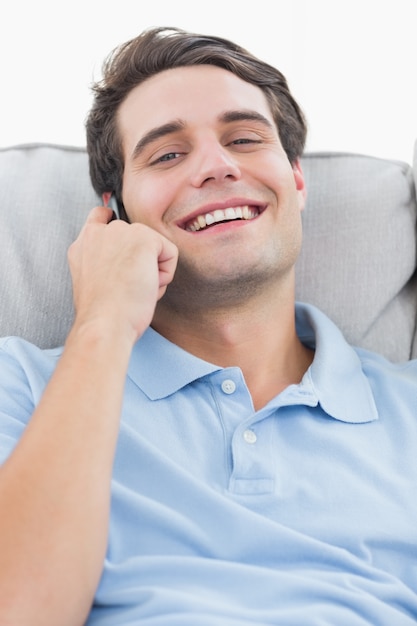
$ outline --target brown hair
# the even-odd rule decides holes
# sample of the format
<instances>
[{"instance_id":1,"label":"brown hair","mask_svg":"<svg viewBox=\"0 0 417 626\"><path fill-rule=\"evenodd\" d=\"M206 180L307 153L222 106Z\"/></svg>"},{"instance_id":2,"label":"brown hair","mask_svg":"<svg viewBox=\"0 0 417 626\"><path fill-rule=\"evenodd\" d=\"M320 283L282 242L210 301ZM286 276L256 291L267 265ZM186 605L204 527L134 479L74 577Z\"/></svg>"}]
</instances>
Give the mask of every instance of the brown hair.
<instances>
[{"instance_id":1,"label":"brown hair","mask_svg":"<svg viewBox=\"0 0 417 626\"><path fill-rule=\"evenodd\" d=\"M280 71L257 58L243 48L224 38L191 33L175 28L159 27L148 30L117 48L108 56L103 65L103 78L93 85L94 101L86 122L87 146L89 157L90 175L93 186L99 195L106 191L114 191L119 202L121 201L123 170L124 166L121 142L117 125L117 112L120 105L132 89L150 77L162 71L178 67L202 64L210 64L226 69L245 81L257 86L264 92L269 103L283 147L291 164L303 153L307 130L305 118L299 106L290 93L286 79Z\"/></svg>"}]
</instances>

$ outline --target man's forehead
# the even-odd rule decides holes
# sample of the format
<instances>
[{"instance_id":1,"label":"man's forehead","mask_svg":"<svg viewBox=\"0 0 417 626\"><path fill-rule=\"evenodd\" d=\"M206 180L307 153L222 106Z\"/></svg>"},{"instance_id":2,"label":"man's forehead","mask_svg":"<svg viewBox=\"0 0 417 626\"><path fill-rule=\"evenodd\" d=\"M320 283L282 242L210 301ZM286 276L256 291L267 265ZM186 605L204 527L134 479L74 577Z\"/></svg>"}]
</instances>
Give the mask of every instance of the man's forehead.
<instances>
[{"instance_id":1,"label":"man's forehead","mask_svg":"<svg viewBox=\"0 0 417 626\"><path fill-rule=\"evenodd\" d=\"M119 108L118 115L121 132L128 125L140 126L144 132L167 123L174 119L191 120L203 117L220 120L227 111L251 110L257 113L273 123L273 116L265 94L259 87L243 80L228 70L213 65L193 65L165 70L147 79L139 85L133 88Z\"/></svg>"}]
</instances>

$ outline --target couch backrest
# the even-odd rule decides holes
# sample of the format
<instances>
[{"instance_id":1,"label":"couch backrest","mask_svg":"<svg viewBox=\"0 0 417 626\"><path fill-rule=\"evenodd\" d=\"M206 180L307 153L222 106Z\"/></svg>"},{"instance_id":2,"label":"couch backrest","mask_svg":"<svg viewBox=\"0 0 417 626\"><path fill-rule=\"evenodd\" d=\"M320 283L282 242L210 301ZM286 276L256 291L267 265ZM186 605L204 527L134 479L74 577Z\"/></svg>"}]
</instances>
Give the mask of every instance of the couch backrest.
<instances>
[{"instance_id":1,"label":"couch backrest","mask_svg":"<svg viewBox=\"0 0 417 626\"><path fill-rule=\"evenodd\" d=\"M360 155L336 153L305 154L302 161L308 192L307 206L303 214L304 242L297 268L297 298L319 306L338 324L352 343L376 350L397 361L417 356L416 324L417 298L416 254L416 190L412 167L404 163ZM71 287L66 255L69 245L76 237L91 207L100 202L89 182L87 157L84 149L44 144L33 144L0 149L0 335L20 335L44 348L63 344L73 318Z\"/></svg>"},{"instance_id":2,"label":"couch backrest","mask_svg":"<svg viewBox=\"0 0 417 626\"><path fill-rule=\"evenodd\" d=\"M297 268L297 297L318 306L332 318L342 329L350 342L379 352L398 362L417 355L416 328L417 317L416 232L416 196L415 169L405 163L362 155L326 153L307 155L303 162L309 198L303 217L304 235L303 249Z\"/></svg>"}]
</instances>

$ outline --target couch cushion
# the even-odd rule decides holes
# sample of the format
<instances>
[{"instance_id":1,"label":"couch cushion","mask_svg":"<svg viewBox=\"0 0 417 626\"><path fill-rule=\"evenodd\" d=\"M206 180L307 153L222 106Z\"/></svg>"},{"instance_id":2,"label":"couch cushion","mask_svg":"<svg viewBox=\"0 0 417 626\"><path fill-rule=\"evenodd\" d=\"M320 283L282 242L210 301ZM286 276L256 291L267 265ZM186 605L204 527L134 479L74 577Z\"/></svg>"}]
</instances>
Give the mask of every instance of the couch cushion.
<instances>
[{"instance_id":1,"label":"couch cushion","mask_svg":"<svg viewBox=\"0 0 417 626\"><path fill-rule=\"evenodd\" d=\"M416 319L417 289L413 274L416 262L416 201L411 167L398 162L357 155L328 153L324 154L308 154L302 159L308 187L308 203L303 215L304 229L304 244L297 268L297 298L320 306L344 331L351 342L377 350L398 361L410 357ZM1 306L0 335L18 334L43 347L57 346L63 342L73 319L71 288L66 256L68 247L76 237L90 209L99 201L89 182L87 157L84 148L34 144L0 149L0 300Z\"/></svg>"}]
</instances>

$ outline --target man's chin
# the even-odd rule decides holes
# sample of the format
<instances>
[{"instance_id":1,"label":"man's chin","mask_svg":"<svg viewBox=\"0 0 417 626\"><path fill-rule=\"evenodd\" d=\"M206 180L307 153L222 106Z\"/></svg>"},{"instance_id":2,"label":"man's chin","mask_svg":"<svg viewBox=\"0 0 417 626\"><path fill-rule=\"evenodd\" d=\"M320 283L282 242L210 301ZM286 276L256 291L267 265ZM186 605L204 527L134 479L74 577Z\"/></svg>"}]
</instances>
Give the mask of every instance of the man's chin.
<instances>
[{"instance_id":1,"label":"man's chin","mask_svg":"<svg viewBox=\"0 0 417 626\"><path fill-rule=\"evenodd\" d=\"M202 310L237 307L247 302L261 293L263 289L268 289L273 281L277 280L277 273L275 267L266 271L259 271L259 267L248 270L241 267L227 268L221 272L217 269L216 271L198 271L194 268L185 267L183 264L179 264L172 282L168 287L164 296L161 301L162 306L167 306L179 311L184 310L188 312Z\"/></svg>"}]
</instances>

